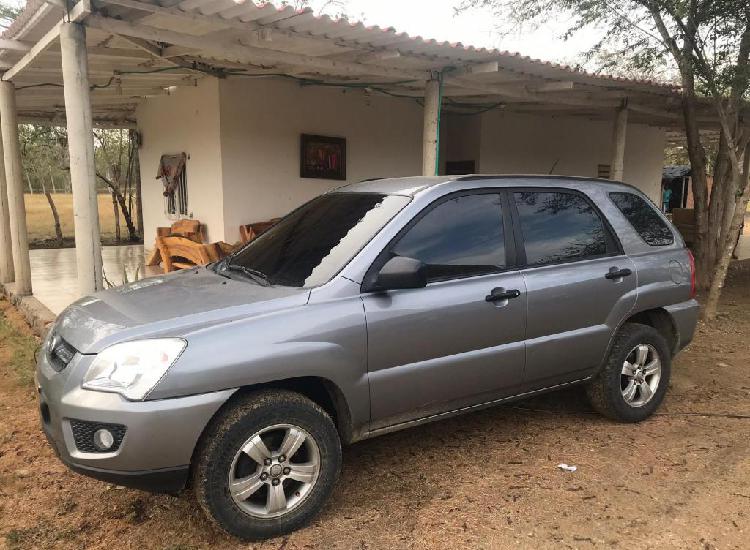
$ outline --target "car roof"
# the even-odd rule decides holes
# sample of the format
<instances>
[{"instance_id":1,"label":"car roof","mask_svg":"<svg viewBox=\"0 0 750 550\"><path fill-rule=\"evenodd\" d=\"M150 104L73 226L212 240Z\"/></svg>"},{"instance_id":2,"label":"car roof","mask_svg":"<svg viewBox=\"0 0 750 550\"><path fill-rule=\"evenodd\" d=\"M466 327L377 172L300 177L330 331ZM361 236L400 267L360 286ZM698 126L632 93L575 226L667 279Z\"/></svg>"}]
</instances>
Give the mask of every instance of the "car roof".
<instances>
[{"instance_id":1,"label":"car roof","mask_svg":"<svg viewBox=\"0 0 750 550\"><path fill-rule=\"evenodd\" d=\"M422 176L391 178L379 178L367 180L341 187L334 191L343 192L380 193L394 195L414 196L431 188L445 184L456 184L456 189L490 187L572 187L579 188L586 185L597 186L606 185L613 189L641 192L636 188L628 184L617 181L596 178L572 176L520 174L481 175L449 176L426 177Z\"/></svg>"}]
</instances>

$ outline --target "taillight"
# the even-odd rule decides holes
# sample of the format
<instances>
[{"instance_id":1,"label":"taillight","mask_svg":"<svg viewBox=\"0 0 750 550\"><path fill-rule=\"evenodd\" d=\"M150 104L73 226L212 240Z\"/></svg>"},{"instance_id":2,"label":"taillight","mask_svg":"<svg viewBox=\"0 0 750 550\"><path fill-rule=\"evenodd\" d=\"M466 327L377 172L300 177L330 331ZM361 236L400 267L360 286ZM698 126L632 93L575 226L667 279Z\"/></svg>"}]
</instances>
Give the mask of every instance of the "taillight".
<instances>
[{"instance_id":1,"label":"taillight","mask_svg":"<svg viewBox=\"0 0 750 550\"><path fill-rule=\"evenodd\" d=\"M696 270L695 259L692 251L688 249L687 252L688 252L690 269L691 294L691 298L695 298L697 290L696 287Z\"/></svg>"}]
</instances>

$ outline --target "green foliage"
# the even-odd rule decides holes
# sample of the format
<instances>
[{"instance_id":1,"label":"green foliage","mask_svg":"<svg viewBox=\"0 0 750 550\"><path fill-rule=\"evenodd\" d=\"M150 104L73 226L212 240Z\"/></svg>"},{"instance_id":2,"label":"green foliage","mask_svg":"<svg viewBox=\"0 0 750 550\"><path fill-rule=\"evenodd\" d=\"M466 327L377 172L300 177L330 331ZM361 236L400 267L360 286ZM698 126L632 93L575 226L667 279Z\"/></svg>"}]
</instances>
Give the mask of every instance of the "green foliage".
<instances>
[{"instance_id":1,"label":"green foliage","mask_svg":"<svg viewBox=\"0 0 750 550\"><path fill-rule=\"evenodd\" d=\"M683 70L694 72L699 90L707 95L726 96L730 94L730 89L739 85L741 96L747 97L750 67L742 61L743 36L747 36L750 23L750 4L745 0L625 0L618 2L607 0L463 0L458 11L480 6L492 9L499 20L515 25L536 25L549 20L570 20L564 38L568 38L577 33L596 31L603 37L585 54L583 62L597 70L621 75L676 80Z\"/></svg>"},{"instance_id":2,"label":"green foliage","mask_svg":"<svg viewBox=\"0 0 750 550\"><path fill-rule=\"evenodd\" d=\"M65 129L61 128L23 124L19 126L19 137L24 174L27 186L34 192L42 192L46 190L53 192L70 192L70 182L68 168L67 133Z\"/></svg>"},{"instance_id":3,"label":"green foliage","mask_svg":"<svg viewBox=\"0 0 750 550\"><path fill-rule=\"evenodd\" d=\"M0 28L4 29L8 27L17 16L21 13L22 9L20 6L16 6L5 2L0 1Z\"/></svg>"}]
</instances>

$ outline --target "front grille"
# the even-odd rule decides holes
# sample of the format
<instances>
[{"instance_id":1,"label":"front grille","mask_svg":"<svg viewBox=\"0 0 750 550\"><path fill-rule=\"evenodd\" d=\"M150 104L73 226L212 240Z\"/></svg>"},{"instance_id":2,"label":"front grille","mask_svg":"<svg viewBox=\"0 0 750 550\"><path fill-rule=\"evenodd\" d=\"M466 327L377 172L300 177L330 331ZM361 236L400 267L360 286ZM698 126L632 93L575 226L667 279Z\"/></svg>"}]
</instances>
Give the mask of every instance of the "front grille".
<instances>
[{"instance_id":1,"label":"front grille","mask_svg":"<svg viewBox=\"0 0 750 550\"><path fill-rule=\"evenodd\" d=\"M71 419L70 423L77 449L82 452L91 453L95 453L114 452L118 450L126 432L126 428L124 425L93 422ZM107 429L113 436L114 442L111 448L105 450L101 450L96 447L94 443L94 434L101 429Z\"/></svg>"},{"instance_id":2,"label":"front grille","mask_svg":"<svg viewBox=\"0 0 750 550\"><path fill-rule=\"evenodd\" d=\"M75 348L58 335L53 335L48 350L48 357L50 364L55 371L59 372L66 368L77 352Z\"/></svg>"}]
</instances>

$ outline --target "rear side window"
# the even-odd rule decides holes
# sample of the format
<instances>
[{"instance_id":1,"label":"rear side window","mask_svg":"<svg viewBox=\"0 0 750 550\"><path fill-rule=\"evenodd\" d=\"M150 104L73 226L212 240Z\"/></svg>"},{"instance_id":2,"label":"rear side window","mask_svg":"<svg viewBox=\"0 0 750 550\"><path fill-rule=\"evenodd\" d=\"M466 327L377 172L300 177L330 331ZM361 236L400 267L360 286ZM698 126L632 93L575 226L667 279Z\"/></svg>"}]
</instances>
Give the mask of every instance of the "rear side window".
<instances>
[{"instance_id":1,"label":"rear side window","mask_svg":"<svg viewBox=\"0 0 750 550\"><path fill-rule=\"evenodd\" d=\"M415 258L425 264L427 277L429 281L478 275L496 272L502 269L506 264L502 215L500 195L495 194L461 195L448 200L435 207L415 223L394 246L392 250L393 255Z\"/></svg>"},{"instance_id":2,"label":"rear side window","mask_svg":"<svg viewBox=\"0 0 750 550\"><path fill-rule=\"evenodd\" d=\"M641 197L632 193L624 192L612 192L609 197L647 244L654 246L666 246L674 243L674 237L671 230L648 202Z\"/></svg>"},{"instance_id":3,"label":"rear side window","mask_svg":"<svg viewBox=\"0 0 750 550\"><path fill-rule=\"evenodd\" d=\"M518 212L526 253L526 264L530 266L574 261L607 255L611 251L607 231L602 220L591 204L578 193L549 191L532 191L530 192L514 192L513 197Z\"/></svg>"}]
</instances>

